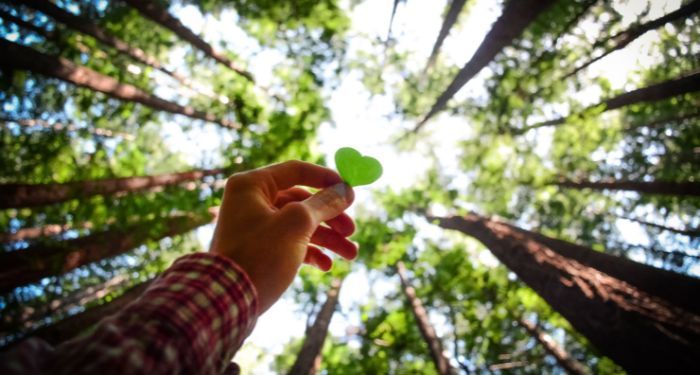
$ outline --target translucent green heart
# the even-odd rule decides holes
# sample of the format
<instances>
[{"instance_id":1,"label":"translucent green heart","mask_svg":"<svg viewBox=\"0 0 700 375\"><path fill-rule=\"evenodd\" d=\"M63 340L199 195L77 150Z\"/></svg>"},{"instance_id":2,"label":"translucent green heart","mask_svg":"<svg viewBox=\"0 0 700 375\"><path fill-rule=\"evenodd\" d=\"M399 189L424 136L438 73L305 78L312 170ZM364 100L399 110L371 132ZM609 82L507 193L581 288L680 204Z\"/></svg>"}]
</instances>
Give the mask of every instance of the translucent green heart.
<instances>
[{"instance_id":1,"label":"translucent green heart","mask_svg":"<svg viewBox=\"0 0 700 375\"><path fill-rule=\"evenodd\" d=\"M337 150L335 154L335 161L338 171L345 182L351 186L368 185L379 179L383 171L380 162L374 158L367 156L363 156L355 149L348 147L344 147Z\"/></svg>"}]
</instances>

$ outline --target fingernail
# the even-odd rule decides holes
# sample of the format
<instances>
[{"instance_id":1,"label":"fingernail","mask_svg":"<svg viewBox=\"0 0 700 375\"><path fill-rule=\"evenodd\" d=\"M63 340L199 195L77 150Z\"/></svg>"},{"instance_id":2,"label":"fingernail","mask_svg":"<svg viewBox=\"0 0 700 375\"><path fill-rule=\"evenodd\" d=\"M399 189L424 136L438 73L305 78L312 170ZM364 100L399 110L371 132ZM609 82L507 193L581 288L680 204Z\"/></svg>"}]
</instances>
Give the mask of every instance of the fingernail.
<instances>
[{"instance_id":1,"label":"fingernail","mask_svg":"<svg viewBox=\"0 0 700 375\"><path fill-rule=\"evenodd\" d=\"M348 201L348 190L347 185L343 182L337 184L332 186L331 189L334 191L341 197L346 201Z\"/></svg>"}]
</instances>

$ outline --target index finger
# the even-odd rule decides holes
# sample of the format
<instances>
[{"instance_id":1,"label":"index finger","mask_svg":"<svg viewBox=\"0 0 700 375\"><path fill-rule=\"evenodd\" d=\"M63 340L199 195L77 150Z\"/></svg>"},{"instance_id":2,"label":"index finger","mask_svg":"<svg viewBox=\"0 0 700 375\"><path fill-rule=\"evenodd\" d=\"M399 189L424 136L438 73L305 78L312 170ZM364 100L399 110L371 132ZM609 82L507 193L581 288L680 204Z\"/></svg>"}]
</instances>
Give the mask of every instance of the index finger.
<instances>
[{"instance_id":1,"label":"index finger","mask_svg":"<svg viewBox=\"0 0 700 375\"><path fill-rule=\"evenodd\" d=\"M342 178L334 170L311 163L296 160L292 160L273 165L259 170L261 172L266 173L272 178L264 180L274 182L275 186L273 191L285 190L294 186L299 185L307 186L317 188L323 188L343 182Z\"/></svg>"}]
</instances>

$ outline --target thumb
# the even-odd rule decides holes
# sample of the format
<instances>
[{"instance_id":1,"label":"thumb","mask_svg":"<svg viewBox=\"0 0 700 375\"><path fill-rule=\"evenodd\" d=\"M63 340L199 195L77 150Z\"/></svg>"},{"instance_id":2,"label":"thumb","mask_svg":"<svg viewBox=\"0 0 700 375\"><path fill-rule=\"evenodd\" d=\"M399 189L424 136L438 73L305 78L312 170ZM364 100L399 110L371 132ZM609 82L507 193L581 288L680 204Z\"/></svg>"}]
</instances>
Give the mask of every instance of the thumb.
<instances>
[{"instance_id":1,"label":"thumb","mask_svg":"<svg viewBox=\"0 0 700 375\"><path fill-rule=\"evenodd\" d=\"M314 218L315 226L324 221L332 219L339 215L352 204L354 197L354 192L350 186L342 182L322 190L303 201L302 204L305 205Z\"/></svg>"}]
</instances>

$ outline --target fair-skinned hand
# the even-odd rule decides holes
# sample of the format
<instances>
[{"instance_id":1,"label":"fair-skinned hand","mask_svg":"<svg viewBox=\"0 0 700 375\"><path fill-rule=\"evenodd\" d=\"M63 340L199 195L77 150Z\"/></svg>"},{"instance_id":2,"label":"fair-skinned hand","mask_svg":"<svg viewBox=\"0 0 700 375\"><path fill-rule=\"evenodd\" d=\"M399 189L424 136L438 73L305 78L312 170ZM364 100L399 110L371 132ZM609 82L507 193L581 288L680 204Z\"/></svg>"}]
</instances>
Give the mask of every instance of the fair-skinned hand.
<instances>
[{"instance_id":1,"label":"fair-skinned hand","mask_svg":"<svg viewBox=\"0 0 700 375\"><path fill-rule=\"evenodd\" d=\"M245 270L258 292L260 313L264 312L278 299L291 283L302 263L312 264L324 271L331 269L332 260L316 246L325 247L347 259L354 259L357 255L357 246L346 238L355 231L354 221L343 212L353 201L354 193L335 171L314 164L298 161L290 161L233 175L227 181L216 227L211 245L210 252L228 257ZM313 195L296 185L301 185L324 189ZM324 221L328 226L321 226Z\"/></svg>"}]
</instances>

